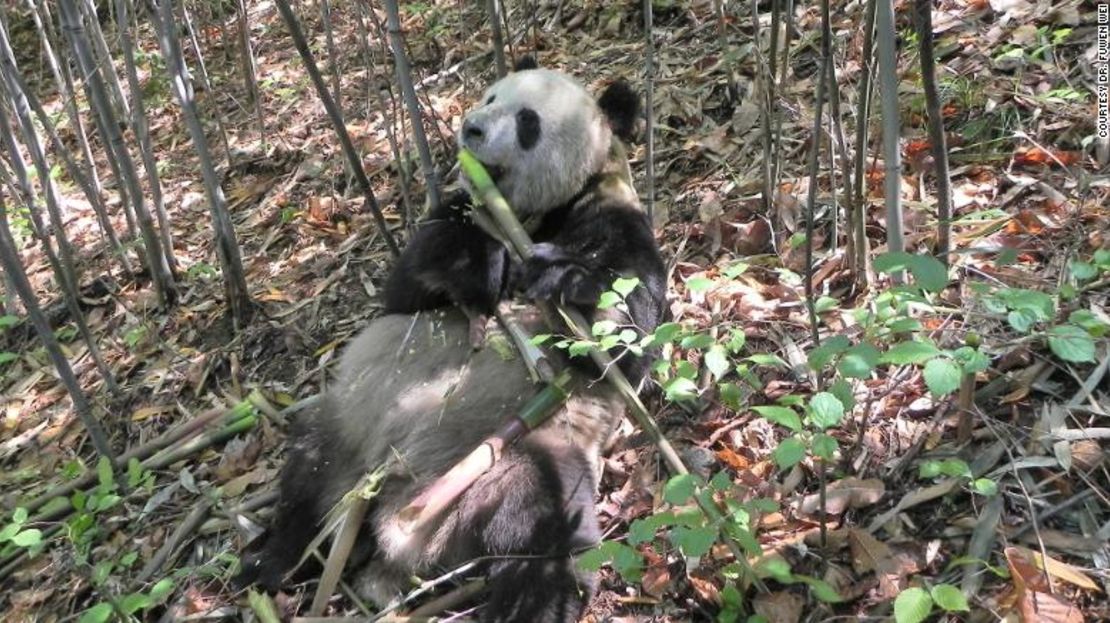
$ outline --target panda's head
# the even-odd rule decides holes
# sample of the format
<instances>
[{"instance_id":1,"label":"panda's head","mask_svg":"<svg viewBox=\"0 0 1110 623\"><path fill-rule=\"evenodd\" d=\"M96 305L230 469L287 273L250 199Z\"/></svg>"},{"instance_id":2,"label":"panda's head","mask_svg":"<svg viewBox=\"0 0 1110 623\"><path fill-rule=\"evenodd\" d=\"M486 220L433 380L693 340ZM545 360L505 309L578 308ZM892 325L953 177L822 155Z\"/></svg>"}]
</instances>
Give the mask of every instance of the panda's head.
<instances>
[{"instance_id":1,"label":"panda's head","mask_svg":"<svg viewBox=\"0 0 1110 623\"><path fill-rule=\"evenodd\" d=\"M459 142L489 169L500 190L513 208L523 217L544 213L568 202L605 166L614 134L625 139L631 134L638 114L639 99L623 81L614 83L596 100L578 83L563 73L534 67L533 63L516 70L492 85L477 106L464 116Z\"/></svg>"}]
</instances>

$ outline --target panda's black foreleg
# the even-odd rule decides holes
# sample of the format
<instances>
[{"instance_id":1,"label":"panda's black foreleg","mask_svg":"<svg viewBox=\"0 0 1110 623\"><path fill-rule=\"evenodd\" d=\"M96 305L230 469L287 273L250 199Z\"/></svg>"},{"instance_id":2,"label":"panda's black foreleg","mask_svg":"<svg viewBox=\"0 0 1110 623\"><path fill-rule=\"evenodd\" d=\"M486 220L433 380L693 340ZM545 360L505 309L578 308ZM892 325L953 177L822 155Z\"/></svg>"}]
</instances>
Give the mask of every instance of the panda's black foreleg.
<instances>
[{"instance_id":1,"label":"panda's black foreleg","mask_svg":"<svg viewBox=\"0 0 1110 623\"><path fill-rule=\"evenodd\" d=\"M594 503L594 476L581 450L562 444L553 444L549 438L527 438L518 443L482 482L476 483L461 502L460 541L478 538L473 553L501 558L492 563L489 570L489 597L481 618L487 622L544 622L571 623L577 620L591 597L595 586L594 574L578 568L573 554L597 543L600 538Z\"/></svg>"}]
</instances>

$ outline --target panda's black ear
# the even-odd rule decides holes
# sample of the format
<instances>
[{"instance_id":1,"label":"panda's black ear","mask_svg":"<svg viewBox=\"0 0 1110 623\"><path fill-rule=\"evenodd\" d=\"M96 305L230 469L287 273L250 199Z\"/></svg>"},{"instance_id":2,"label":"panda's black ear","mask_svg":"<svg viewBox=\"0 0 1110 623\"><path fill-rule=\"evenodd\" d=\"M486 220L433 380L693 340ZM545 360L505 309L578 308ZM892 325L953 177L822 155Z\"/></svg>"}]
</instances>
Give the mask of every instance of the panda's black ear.
<instances>
[{"instance_id":1,"label":"panda's black ear","mask_svg":"<svg viewBox=\"0 0 1110 623\"><path fill-rule=\"evenodd\" d=\"M633 141L636 121L640 113L640 100L629 84L621 79L610 84L602 93L598 101L599 106L608 119L613 132L624 141Z\"/></svg>"},{"instance_id":2,"label":"panda's black ear","mask_svg":"<svg viewBox=\"0 0 1110 623\"><path fill-rule=\"evenodd\" d=\"M517 61L513 68L513 71L521 71L533 69L537 69L539 66L535 58L529 55L528 56L524 56L517 60Z\"/></svg>"}]
</instances>

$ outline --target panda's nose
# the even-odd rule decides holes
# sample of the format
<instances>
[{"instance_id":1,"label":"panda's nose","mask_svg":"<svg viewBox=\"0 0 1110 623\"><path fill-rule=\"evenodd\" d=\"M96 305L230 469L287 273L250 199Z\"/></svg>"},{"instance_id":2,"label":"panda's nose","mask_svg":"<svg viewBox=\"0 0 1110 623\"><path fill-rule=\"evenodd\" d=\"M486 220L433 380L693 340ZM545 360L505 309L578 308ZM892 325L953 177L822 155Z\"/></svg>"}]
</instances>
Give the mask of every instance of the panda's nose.
<instances>
[{"instance_id":1,"label":"panda's nose","mask_svg":"<svg viewBox=\"0 0 1110 623\"><path fill-rule=\"evenodd\" d=\"M464 140L474 141L481 140L484 135L483 129L471 120L466 119L463 124L462 131Z\"/></svg>"}]
</instances>

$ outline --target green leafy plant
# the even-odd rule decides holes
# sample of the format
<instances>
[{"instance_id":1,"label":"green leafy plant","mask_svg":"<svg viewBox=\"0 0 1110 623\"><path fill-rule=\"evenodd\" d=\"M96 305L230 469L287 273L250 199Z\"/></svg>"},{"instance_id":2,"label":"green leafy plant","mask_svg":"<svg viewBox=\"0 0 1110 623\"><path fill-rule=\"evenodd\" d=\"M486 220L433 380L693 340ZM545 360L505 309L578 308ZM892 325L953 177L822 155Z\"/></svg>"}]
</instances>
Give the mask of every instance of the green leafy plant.
<instances>
[{"instance_id":1,"label":"green leafy plant","mask_svg":"<svg viewBox=\"0 0 1110 623\"><path fill-rule=\"evenodd\" d=\"M896 623L919 623L929 617L936 607L947 613L970 611L967 599L957 586L946 584L938 584L929 589L918 587L914 587L903 590L896 598L894 604L894 614Z\"/></svg>"}]
</instances>

